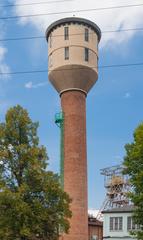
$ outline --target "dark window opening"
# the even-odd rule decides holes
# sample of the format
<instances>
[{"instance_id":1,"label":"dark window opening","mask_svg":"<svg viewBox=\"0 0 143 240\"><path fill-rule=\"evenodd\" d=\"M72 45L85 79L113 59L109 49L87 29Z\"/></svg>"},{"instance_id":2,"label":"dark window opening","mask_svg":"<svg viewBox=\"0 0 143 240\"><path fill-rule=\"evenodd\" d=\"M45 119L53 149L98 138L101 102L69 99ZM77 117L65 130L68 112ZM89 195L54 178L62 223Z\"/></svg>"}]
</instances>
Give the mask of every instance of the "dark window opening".
<instances>
[{"instance_id":1,"label":"dark window opening","mask_svg":"<svg viewBox=\"0 0 143 240\"><path fill-rule=\"evenodd\" d=\"M49 37L50 42L49 40L50 49L52 46L52 32Z\"/></svg>"},{"instance_id":2,"label":"dark window opening","mask_svg":"<svg viewBox=\"0 0 143 240\"><path fill-rule=\"evenodd\" d=\"M85 48L85 61L89 61L89 49L87 48Z\"/></svg>"},{"instance_id":3,"label":"dark window opening","mask_svg":"<svg viewBox=\"0 0 143 240\"><path fill-rule=\"evenodd\" d=\"M65 60L69 60L69 47L65 47Z\"/></svg>"},{"instance_id":4,"label":"dark window opening","mask_svg":"<svg viewBox=\"0 0 143 240\"><path fill-rule=\"evenodd\" d=\"M49 67L52 67L52 52L49 56Z\"/></svg>"},{"instance_id":5,"label":"dark window opening","mask_svg":"<svg viewBox=\"0 0 143 240\"><path fill-rule=\"evenodd\" d=\"M85 28L85 41L87 41L88 43L89 39L89 32L88 28Z\"/></svg>"},{"instance_id":6,"label":"dark window opening","mask_svg":"<svg viewBox=\"0 0 143 240\"><path fill-rule=\"evenodd\" d=\"M64 27L64 39L67 40L69 39L69 27Z\"/></svg>"}]
</instances>

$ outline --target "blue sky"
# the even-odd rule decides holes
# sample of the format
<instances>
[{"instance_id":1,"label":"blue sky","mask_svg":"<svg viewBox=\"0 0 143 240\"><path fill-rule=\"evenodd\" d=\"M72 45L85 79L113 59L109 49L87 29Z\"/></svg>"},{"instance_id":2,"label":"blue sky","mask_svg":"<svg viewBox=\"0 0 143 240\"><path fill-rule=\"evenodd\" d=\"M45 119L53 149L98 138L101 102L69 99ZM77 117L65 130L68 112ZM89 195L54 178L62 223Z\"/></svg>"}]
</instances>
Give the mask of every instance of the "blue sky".
<instances>
[{"instance_id":1,"label":"blue sky","mask_svg":"<svg viewBox=\"0 0 143 240\"><path fill-rule=\"evenodd\" d=\"M99 77L98 81L87 97L87 136L88 158L88 172L89 208L99 208L105 198L103 176L100 175L100 169L106 167L118 164L121 162L125 154L124 147L125 144L132 141L132 134L137 125L143 120L143 112L142 108L143 100L143 66L137 66L135 67L130 67L99 69ZM60 100L55 90L48 82L48 78L47 73L37 73L35 74L15 75L9 76L1 75L0 80L0 118L3 122L5 113L9 107L19 104L27 109L33 121L39 121L40 125L39 130L40 142L46 146L50 160L49 161L49 168L55 172L59 172L59 141L60 133L57 127L54 123L54 114L60 111ZM47 56L47 44L45 39L0 42L0 72L15 71L38 70L47 68L48 61ZM99 65L121 64L143 62L143 31L131 31L127 32L103 34L99 52ZM76 16L87 18L95 22L100 26L101 30L107 30L143 27L143 21L142 17L143 11L143 6L132 8L95 12L77 13ZM133 4L140 4L141 1L117 0L117 2L100 0L90 0L86 3L81 4L81 0L77 0L66 3L66 2L54 4L26 7L0 8L1 16L24 15L30 14L61 11L74 10ZM27 18L0 22L1 38L9 38L44 35L46 27L53 21L64 17L71 16L74 14L66 14L52 15L47 17L35 18ZM0 3L4 5L11 3L28 3L39 2L36 0L24 1L19 0L7 1L6 0Z\"/></svg>"}]
</instances>

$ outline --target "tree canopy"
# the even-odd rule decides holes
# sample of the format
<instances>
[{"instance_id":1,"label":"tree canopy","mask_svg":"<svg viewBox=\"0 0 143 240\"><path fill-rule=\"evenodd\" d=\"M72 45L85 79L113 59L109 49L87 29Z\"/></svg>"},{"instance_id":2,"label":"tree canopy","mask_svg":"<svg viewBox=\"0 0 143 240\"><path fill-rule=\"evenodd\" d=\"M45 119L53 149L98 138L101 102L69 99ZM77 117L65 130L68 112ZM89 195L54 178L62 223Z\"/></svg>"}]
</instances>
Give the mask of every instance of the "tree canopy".
<instances>
[{"instance_id":1,"label":"tree canopy","mask_svg":"<svg viewBox=\"0 0 143 240\"><path fill-rule=\"evenodd\" d=\"M39 140L37 133L38 123L34 123L30 118L27 111L18 105L9 109L7 113L6 112L5 122L0 124L0 240L39 240L37 239L46 240L54 240L58 239L59 231L68 232L69 226L68 218L72 215L69 209L70 200L67 194L60 187L58 175L54 174L50 171L47 171L47 163L48 158L45 147L39 145Z\"/></svg>"},{"instance_id":2,"label":"tree canopy","mask_svg":"<svg viewBox=\"0 0 143 240\"><path fill-rule=\"evenodd\" d=\"M125 173L129 175L130 176L130 180L133 187L133 191L130 195L131 200L135 207L134 218L135 223L139 225L141 229L133 233L139 238L137 239L143 239L143 123L142 123L135 129L134 134L134 138L132 143L126 145L125 147L126 151L126 155L124 160L124 164L126 167Z\"/></svg>"}]
</instances>

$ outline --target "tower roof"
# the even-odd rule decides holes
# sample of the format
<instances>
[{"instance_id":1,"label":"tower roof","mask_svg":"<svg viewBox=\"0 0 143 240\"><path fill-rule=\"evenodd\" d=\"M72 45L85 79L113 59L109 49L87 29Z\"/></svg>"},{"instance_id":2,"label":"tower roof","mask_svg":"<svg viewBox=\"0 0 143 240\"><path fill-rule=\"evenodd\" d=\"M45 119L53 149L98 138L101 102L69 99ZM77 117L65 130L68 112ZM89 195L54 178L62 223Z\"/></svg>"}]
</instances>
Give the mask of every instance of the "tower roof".
<instances>
[{"instance_id":1,"label":"tower roof","mask_svg":"<svg viewBox=\"0 0 143 240\"><path fill-rule=\"evenodd\" d=\"M105 210L102 211L103 215L105 213L124 213L133 212L135 210L135 206L133 205L126 205L126 206L114 208Z\"/></svg>"},{"instance_id":2,"label":"tower roof","mask_svg":"<svg viewBox=\"0 0 143 240\"><path fill-rule=\"evenodd\" d=\"M101 37L101 31L99 27L93 22L89 20L83 18L71 17L69 18L64 18L57 21L56 21L49 26L46 31L46 38L48 42L48 38L51 32L56 28L61 25L64 25L68 23L68 24L73 23L81 24L89 27L93 29L96 33L98 37L98 41L100 41Z\"/></svg>"}]
</instances>

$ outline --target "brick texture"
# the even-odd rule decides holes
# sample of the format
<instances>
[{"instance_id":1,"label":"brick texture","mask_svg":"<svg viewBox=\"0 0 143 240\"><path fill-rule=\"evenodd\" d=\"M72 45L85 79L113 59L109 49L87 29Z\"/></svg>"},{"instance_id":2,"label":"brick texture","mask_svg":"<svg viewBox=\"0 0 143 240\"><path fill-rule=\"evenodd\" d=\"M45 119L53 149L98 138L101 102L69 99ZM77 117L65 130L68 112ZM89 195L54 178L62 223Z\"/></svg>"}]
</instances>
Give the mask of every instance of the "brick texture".
<instances>
[{"instance_id":1,"label":"brick texture","mask_svg":"<svg viewBox=\"0 0 143 240\"><path fill-rule=\"evenodd\" d=\"M68 235L64 235L62 239L65 240L88 240L88 225L87 202L87 164L86 141L86 97L84 93L79 91L66 91L61 96L61 101L62 109L64 113L64 190L69 194L72 199L71 207L72 213L72 217L70 221L71 226L70 231Z\"/></svg>"},{"instance_id":2,"label":"brick texture","mask_svg":"<svg viewBox=\"0 0 143 240\"><path fill-rule=\"evenodd\" d=\"M91 240L93 236L96 236L97 240L102 240L103 238L103 222L100 221L93 217L89 217L88 222L88 239Z\"/></svg>"}]
</instances>

